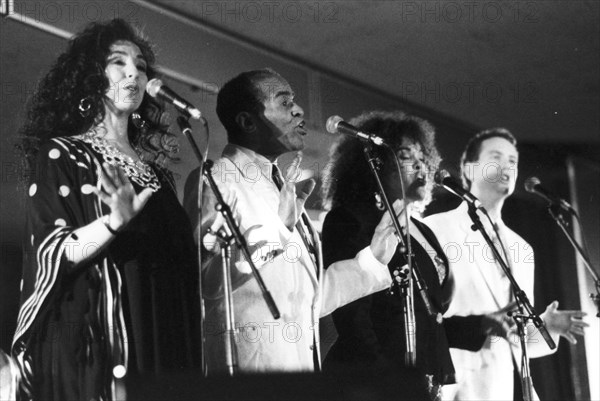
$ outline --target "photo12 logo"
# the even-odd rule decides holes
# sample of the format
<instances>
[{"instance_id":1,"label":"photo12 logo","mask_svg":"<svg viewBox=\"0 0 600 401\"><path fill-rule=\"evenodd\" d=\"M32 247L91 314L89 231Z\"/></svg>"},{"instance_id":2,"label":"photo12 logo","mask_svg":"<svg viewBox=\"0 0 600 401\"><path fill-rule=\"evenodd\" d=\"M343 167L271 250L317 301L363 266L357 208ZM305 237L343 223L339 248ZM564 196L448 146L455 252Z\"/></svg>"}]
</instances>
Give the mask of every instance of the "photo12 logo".
<instances>
[{"instance_id":1,"label":"photo12 logo","mask_svg":"<svg viewBox=\"0 0 600 401\"><path fill-rule=\"evenodd\" d=\"M302 22L325 23L339 23L339 7L336 2L326 1L225 1L203 1L195 3L201 16L208 19L217 20L222 23L240 22L253 23L298 23Z\"/></svg>"},{"instance_id":2,"label":"photo12 logo","mask_svg":"<svg viewBox=\"0 0 600 401\"><path fill-rule=\"evenodd\" d=\"M117 18L123 19L131 23L138 23L136 17L139 11L139 6L133 3L124 1L92 1L88 2L70 1L61 2L47 1L26 1L14 3L14 1L3 0L1 10L3 15L9 15L13 18L25 20L29 19L39 23L76 22L91 22Z\"/></svg>"},{"instance_id":3,"label":"photo12 logo","mask_svg":"<svg viewBox=\"0 0 600 401\"><path fill-rule=\"evenodd\" d=\"M498 23L505 22L536 23L540 21L540 2L528 1L405 1L400 2L399 13L402 22L439 23Z\"/></svg>"}]
</instances>

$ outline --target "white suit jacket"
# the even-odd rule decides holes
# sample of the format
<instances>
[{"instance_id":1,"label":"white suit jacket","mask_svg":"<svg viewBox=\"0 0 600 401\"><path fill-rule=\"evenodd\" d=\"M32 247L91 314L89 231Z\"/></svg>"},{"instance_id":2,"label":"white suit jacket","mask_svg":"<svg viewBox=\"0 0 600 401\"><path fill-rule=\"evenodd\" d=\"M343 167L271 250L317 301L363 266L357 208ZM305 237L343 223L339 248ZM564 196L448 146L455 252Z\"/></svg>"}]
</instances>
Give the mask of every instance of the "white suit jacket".
<instances>
[{"instance_id":1,"label":"white suit jacket","mask_svg":"<svg viewBox=\"0 0 600 401\"><path fill-rule=\"evenodd\" d=\"M468 206L464 201L457 209L427 217L424 222L433 230L449 260L450 272L453 277L455 286L449 308L444 316L457 316L480 315L494 312L507 305L512 300L509 280L496 263L492 252L480 232L471 230L472 222L468 214ZM457 385L445 386L443 399L470 400L513 400L513 354L519 369L521 361L521 350L518 336L513 332L508 339L496 337L488 337L481 350L475 352L451 348L451 356L456 369ZM520 236L499 221L498 226L509 257L509 264L516 281L533 305L534 273L534 255L532 247ZM530 357L537 357L553 353L534 326L530 325L528 329L527 349ZM558 336L554 334L553 338L558 345Z\"/></svg>"},{"instance_id":2,"label":"white suit jacket","mask_svg":"<svg viewBox=\"0 0 600 401\"><path fill-rule=\"evenodd\" d=\"M250 245L266 240L266 244L253 252L253 259L274 299L282 318L274 320L265 303L245 259L238 250L234 250L232 259L235 263L232 273L235 323L239 329L237 343L239 370L243 372L294 371L311 371L315 369L314 354L320 362L319 337L319 318L354 300L388 287L392 281L387 267L376 260L368 246L352 260L341 261L324 270L322 265L321 246L318 234L308 219L307 231L317 249L316 266L297 230L289 231L278 216L279 192L271 178L272 164L265 158L250 150L229 144L224 150L222 158L215 162L212 173L226 201L230 202L234 216L243 233L255 226L247 238ZM223 371L225 367L223 335L225 329L222 290L221 255L203 256L203 294L206 305L205 355L209 373ZM204 185L203 201L202 236L215 218L214 194Z\"/></svg>"}]
</instances>

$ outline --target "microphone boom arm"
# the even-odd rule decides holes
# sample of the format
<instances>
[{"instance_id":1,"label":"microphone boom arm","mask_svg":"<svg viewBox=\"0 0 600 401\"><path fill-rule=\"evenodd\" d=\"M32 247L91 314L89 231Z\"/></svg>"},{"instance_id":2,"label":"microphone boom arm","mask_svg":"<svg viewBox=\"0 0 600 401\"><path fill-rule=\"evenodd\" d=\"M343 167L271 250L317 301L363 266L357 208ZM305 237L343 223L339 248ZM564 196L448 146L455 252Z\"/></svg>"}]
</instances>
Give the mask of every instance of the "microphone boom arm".
<instances>
[{"instance_id":1,"label":"microphone boom arm","mask_svg":"<svg viewBox=\"0 0 600 401\"><path fill-rule=\"evenodd\" d=\"M378 161L372 152L373 143L369 142L365 145L364 151L370 168L377 183L381 196L385 208L390 215L401 247L407 249L406 259L408 264L409 272L413 277L428 314L431 316L438 316L429 297L427 287L416 264L412 264L412 257L410 247L410 233L407 231L407 240L408 246L404 246L401 227L392 205L385 191L379 175L379 170ZM416 366L416 333L414 312L414 307L412 304L412 292L409 287L407 292L403 288L401 292L405 295L404 304L405 323L412 322L415 326L411 328L405 327L406 352L405 359L406 366ZM395 285L397 282L395 276L393 279Z\"/></svg>"},{"instance_id":2,"label":"microphone boom arm","mask_svg":"<svg viewBox=\"0 0 600 401\"><path fill-rule=\"evenodd\" d=\"M247 242L235 220L229 206L225 201L211 173L211 169L214 163L210 160L204 161L202 155L195 142L191 134L192 132L189 122L184 118L179 118L177 121L180 125L181 130L189 141L194 152L202 166L202 173L214 194L217 201L217 209L223 216L232 234L233 238L240 248L246 259L261 291L264 299L274 319L280 319L280 313L271 294L268 290L258 270L253 262L248 246Z\"/></svg>"},{"instance_id":3,"label":"microphone boom arm","mask_svg":"<svg viewBox=\"0 0 600 401\"><path fill-rule=\"evenodd\" d=\"M521 380L524 401L533 401L533 385L529 365L529 358L527 350L527 344L525 336L525 325L528 320L532 321L535 326L551 349L555 349L556 345L554 341L551 337L542 319L535 312L526 294L519 286L511 272L507 264L501 256L499 251L487 233L478 215L476 206L472 203L468 203L468 213L473 223L472 229L480 232L484 238L511 284L518 307L518 312L511 311L507 314L512 317L516 324L522 350L521 367ZM486 211L483 207L479 209L489 218Z\"/></svg>"},{"instance_id":4,"label":"microphone boom arm","mask_svg":"<svg viewBox=\"0 0 600 401\"><path fill-rule=\"evenodd\" d=\"M506 263L492 240L487 233L477 213L477 209L471 204L469 204L468 213L473 223L472 229L480 232L489 246L493 253L495 258L500 265L506 276L509 280L513 289L514 295L520 307L524 308L527 315L526 320L531 320L535 326L540 332L550 349L555 349L556 345L554 341L551 337L542 319L535 312L525 292L519 286Z\"/></svg>"},{"instance_id":5,"label":"microphone boom arm","mask_svg":"<svg viewBox=\"0 0 600 401\"><path fill-rule=\"evenodd\" d=\"M600 317L600 277L592 265L592 263L588 255L567 229L566 224L560 213L561 208L559 204L550 204L548 207L548 212L563 232L583 262L594 282L596 294L588 294L596 306L598 312L597 313L596 317Z\"/></svg>"}]
</instances>

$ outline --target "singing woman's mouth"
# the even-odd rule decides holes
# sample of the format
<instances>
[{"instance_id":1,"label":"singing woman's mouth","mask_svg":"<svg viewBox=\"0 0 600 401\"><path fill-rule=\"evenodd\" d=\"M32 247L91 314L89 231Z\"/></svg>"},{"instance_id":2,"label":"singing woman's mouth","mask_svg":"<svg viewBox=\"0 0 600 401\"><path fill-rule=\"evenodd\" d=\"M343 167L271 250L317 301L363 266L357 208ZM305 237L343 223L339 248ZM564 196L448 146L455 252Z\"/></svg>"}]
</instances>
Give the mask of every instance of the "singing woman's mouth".
<instances>
[{"instance_id":1,"label":"singing woman's mouth","mask_svg":"<svg viewBox=\"0 0 600 401\"><path fill-rule=\"evenodd\" d=\"M124 89L129 91L131 96L132 95L137 94L139 91L139 86L135 83L129 83L124 86Z\"/></svg>"}]
</instances>

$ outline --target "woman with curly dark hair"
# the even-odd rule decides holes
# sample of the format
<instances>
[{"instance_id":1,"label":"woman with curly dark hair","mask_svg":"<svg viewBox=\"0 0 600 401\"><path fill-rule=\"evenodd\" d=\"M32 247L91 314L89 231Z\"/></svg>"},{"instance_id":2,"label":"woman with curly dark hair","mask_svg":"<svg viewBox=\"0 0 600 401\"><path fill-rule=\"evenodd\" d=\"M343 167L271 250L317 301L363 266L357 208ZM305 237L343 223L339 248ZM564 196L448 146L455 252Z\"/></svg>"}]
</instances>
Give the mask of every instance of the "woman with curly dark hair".
<instances>
[{"instance_id":1,"label":"woman with curly dark hair","mask_svg":"<svg viewBox=\"0 0 600 401\"><path fill-rule=\"evenodd\" d=\"M130 379L197 365L199 344L196 256L191 225L178 201L171 173L162 166L173 154L172 137L164 125L162 105L145 95L146 82L156 75L153 52L148 42L123 20L113 20L105 23L93 23L70 41L66 50L41 82L30 106L28 120L22 129L22 150L27 161L27 218L21 304L12 350L21 372L21 395L23 399L55 399L65 400L114 399L118 381L126 375Z\"/></svg>"},{"instance_id":2,"label":"woman with curly dark hair","mask_svg":"<svg viewBox=\"0 0 600 401\"><path fill-rule=\"evenodd\" d=\"M415 216L411 216L409 229L414 262L428 288L428 294L436 313L433 317L427 313L423 301L415 290L414 305L416 326L408 330L416 330L416 366L432 398L439 399L441 385L454 383L454 370L449 351L449 341L461 348L480 347L485 337L469 330L471 322L442 320L441 316L447 307L451 284L449 280L448 261L432 231ZM409 379L411 372L404 369L406 344L403 311L403 301L397 290L393 295L388 291L383 291L356 301L333 312L333 318L339 337L325 358L324 369L331 371L347 369L356 370L379 377L384 374L399 380L405 379L408 388L416 385ZM367 163L362 143L353 138L341 137L331 150L329 167L324 178L324 198L330 210L325 219L323 229L323 254L325 267L354 253L365 245L372 236L376 225L383 214L379 189ZM391 202L400 200L403 208L398 220L404 229L406 224L405 213L414 214L429 202L433 175L439 164L440 157L436 148L434 128L425 120L399 112L374 111L362 114L349 122L363 131L380 136L393 150L400 163L400 178L392 152L383 148L374 148L374 153L383 163L381 170L382 183ZM392 274L400 267L406 265L405 255L398 251L388 265ZM465 333L457 334L458 329L465 329Z\"/></svg>"}]
</instances>

